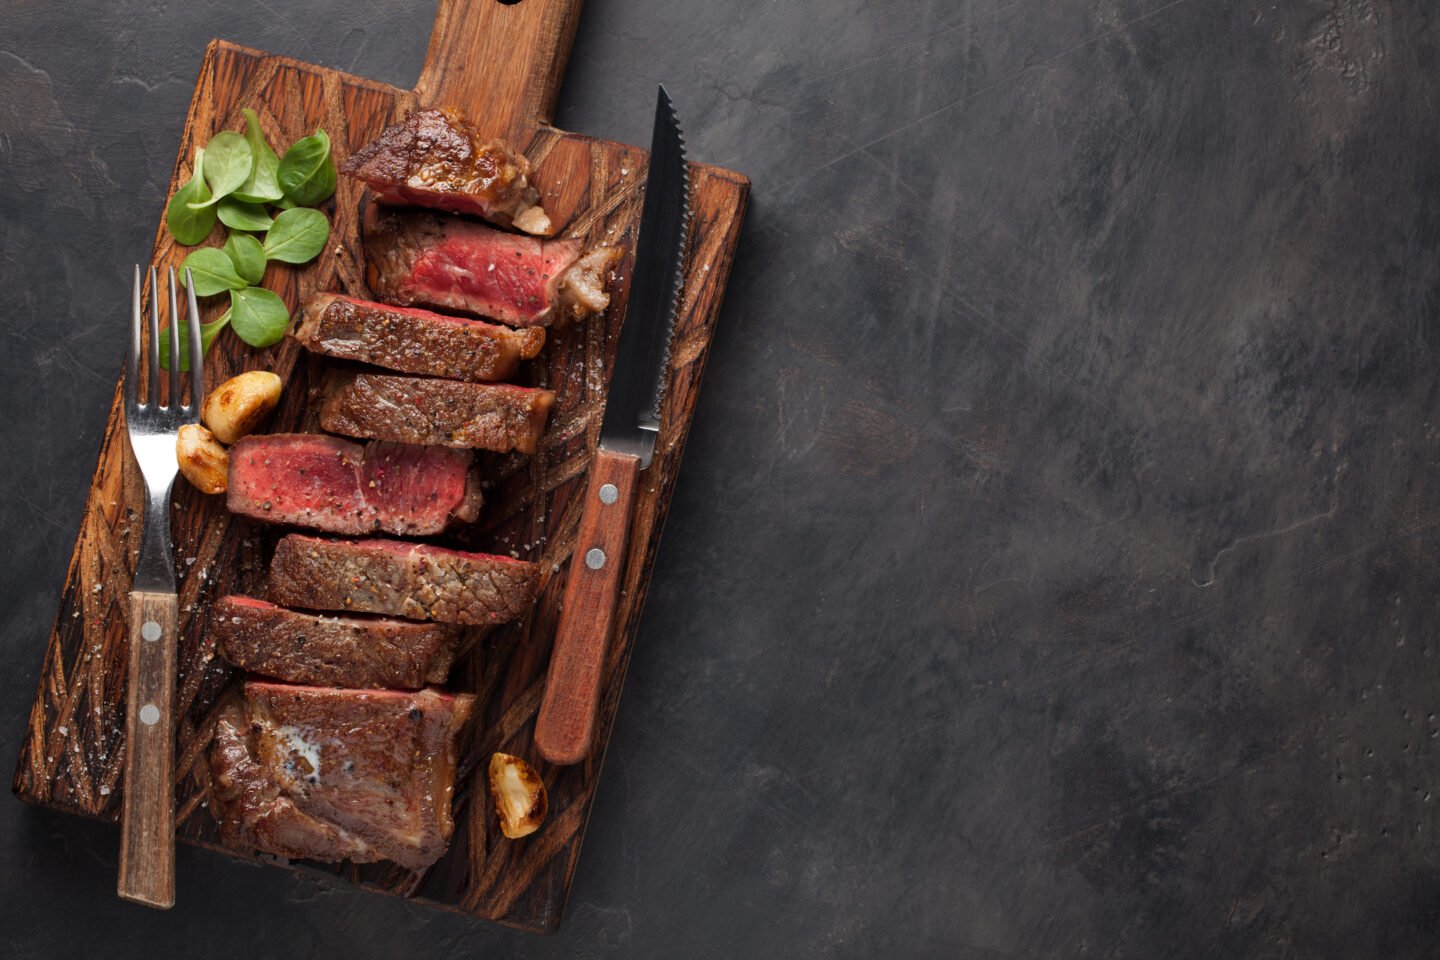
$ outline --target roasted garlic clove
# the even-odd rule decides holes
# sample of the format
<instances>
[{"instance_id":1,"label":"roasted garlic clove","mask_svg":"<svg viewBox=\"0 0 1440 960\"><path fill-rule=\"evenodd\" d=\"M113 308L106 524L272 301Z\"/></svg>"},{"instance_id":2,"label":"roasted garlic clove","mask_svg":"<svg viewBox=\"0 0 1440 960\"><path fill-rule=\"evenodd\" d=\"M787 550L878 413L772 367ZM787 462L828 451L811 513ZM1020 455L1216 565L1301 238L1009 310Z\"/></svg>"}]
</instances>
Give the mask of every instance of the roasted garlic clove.
<instances>
[{"instance_id":1,"label":"roasted garlic clove","mask_svg":"<svg viewBox=\"0 0 1440 960\"><path fill-rule=\"evenodd\" d=\"M276 375L267 371L249 371L227 380L205 398L202 413L202 420L222 443L230 444L254 431L270 414L278 404L282 389L282 380Z\"/></svg>"},{"instance_id":2,"label":"roasted garlic clove","mask_svg":"<svg viewBox=\"0 0 1440 960\"><path fill-rule=\"evenodd\" d=\"M224 493L227 488L229 462L228 453L209 430L198 424L187 424L179 428L176 441L176 455L180 471L193 486L207 494Z\"/></svg>"},{"instance_id":3,"label":"roasted garlic clove","mask_svg":"<svg viewBox=\"0 0 1440 960\"><path fill-rule=\"evenodd\" d=\"M524 759L497 751L492 755L489 765L489 782L502 832L507 838L516 839L534 833L542 824L548 811L548 800L545 785L536 771Z\"/></svg>"}]
</instances>

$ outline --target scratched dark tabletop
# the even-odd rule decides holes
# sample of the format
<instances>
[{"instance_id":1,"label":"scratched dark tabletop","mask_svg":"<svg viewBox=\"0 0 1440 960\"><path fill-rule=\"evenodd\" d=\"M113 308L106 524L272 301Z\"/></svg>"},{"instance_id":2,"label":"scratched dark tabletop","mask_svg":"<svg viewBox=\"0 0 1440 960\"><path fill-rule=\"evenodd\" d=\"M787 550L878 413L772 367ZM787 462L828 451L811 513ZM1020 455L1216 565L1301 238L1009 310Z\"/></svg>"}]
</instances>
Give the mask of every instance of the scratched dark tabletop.
<instances>
[{"instance_id":1,"label":"scratched dark tabletop","mask_svg":"<svg viewBox=\"0 0 1440 960\"><path fill-rule=\"evenodd\" d=\"M0 804L0 953L14 958L499 957L1433 957L1440 916L1440 567L1434 552L1440 517L1440 122L1439 24L1426 0L1076 0L890 1L589 0L559 104L561 127L643 143L655 80L664 79L683 110L693 156L752 176L751 207L565 924L549 939L511 932L324 881L181 848L178 907L160 915L115 900L117 831L6 801ZM11 0L0 9L0 232L3 542L0 558L0 768L11 771L118 369L129 266L148 251L204 43L213 35L407 86L419 73L434 5L368 0L173 3Z\"/></svg>"}]
</instances>

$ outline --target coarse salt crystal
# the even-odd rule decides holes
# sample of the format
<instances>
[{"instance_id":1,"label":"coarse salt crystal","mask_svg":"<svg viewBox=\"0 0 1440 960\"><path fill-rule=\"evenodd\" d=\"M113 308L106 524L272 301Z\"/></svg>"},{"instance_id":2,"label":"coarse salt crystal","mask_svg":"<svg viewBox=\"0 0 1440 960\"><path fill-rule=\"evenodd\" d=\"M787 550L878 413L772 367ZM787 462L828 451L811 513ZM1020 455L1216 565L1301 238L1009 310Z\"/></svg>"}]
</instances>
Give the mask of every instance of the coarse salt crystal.
<instances>
[{"instance_id":1,"label":"coarse salt crystal","mask_svg":"<svg viewBox=\"0 0 1440 960\"><path fill-rule=\"evenodd\" d=\"M98 793L102 796L108 796L111 791L109 787L103 785L99 788Z\"/></svg>"},{"instance_id":2,"label":"coarse salt crystal","mask_svg":"<svg viewBox=\"0 0 1440 960\"><path fill-rule=\"evenodd\" d=\"M58 732L63 736L68 735L69 729L67 725L61 725L57 727Z\"/></svg>"}]
</instances>

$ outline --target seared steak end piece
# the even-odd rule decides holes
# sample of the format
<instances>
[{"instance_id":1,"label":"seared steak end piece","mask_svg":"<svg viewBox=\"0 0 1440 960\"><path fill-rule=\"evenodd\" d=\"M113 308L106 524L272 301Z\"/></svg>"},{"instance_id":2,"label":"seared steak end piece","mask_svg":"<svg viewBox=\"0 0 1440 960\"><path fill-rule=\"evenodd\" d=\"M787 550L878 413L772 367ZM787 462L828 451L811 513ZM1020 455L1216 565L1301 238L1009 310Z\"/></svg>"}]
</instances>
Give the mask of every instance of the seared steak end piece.
<instances>
[{"instance_id":1,"label":"seared steak end piece","mask_svg":"<svg viewBox=\"0 0 1440 960\"><path fill-rule=\"evenodd\" d=\"M425 374L467 381L499 381L513 377L521 361L536 357L547 339L543 328L516 329L427 311L359 300L330 292L309 296L303 307L301 322L292 336L311 352L341 359L357 361L408 373Z\"/></svg>"},{"instance_id":2,"label":"seared steak end piece","mask_svg":"<svg viewBox=\"0 0 1440 960\"><path fill-rule=\"evenodd\" d=\"M244 699L221 710L209 756L212 808L222 834L231 844L254 847L281 856L362 863L385 859L412 871L432 865L444 853L454 828L451 810L459 735L470 718L474 696L452 695L429 689L416 692L344 690L249 681L244 686Z\"/></svg>"},{"instance_id":3,"label":"seared steak end piece","mask_svg":"<svg viewBox=\"0 0 1440 960\"><path fill-rule=\"evenodd\" d=\"M623 256L622 248L603 246L586 251L579 239L545 240L502 232L476 222L412 211L380 212L372 205L365 214L364 226L368 281L379 300L404 306L419 305L463 311L519 327L555 325L605 310L610 299L607 289L611 273Z\"/></svg>"},{"instance_id":4,"label":"seared steak end piece","mask_svg":"<svg viewBox=\"0 0 1440 960\"><path fill-rule=\"evenodd\" d=\"M231 595L216 601L209 628L225 661L246 670L290 682L349 688L388 688L417 689L429 683L445 682L461 635L460 628L447 624L428 623L365 615L335 616L292 610L246 596Z\"/></svg>"},{"instance_id":5,"label":"seared steak end piece","mask_svg":"<svg viewBox=\"0 0 1440 960\"><path fill-rule=\"evenodd\" d=\"M539 192L529 183L530 165L525 156L512 152L502 141L481 139L456 108L418 110L382 131L377 138L347 159L339 171L366 182L379 200L390 203L410 204L477 216L506 227L512 226L532 234L549 234L551 222L539 205Z\"/></svg>"},{"instance_id":6,"label":"seared steak end piece","mask_svg":"<svg viewBox=\"0 0 1440 960\"><path fill-rule=\"evenodd\" d=\"M539 569L535 564L505 557L388 540L337 541L292 534L279 540L269 570L268 589L270 600L283 605L312 609L367 612L450 623L480 625L507 622L527 615L538 591Z\"/></svg>"},{"instance_id":7,"label":"seared steak end piece","mask_svg":"<svg viewBox=\"0 0 1440 960\"><path fill-rule=\"evenodd\" d=\"M227 505L231 512L267 521L354 535L382 531L403 535L426 536L440 533L453 524L475 521L482 502L479 476L469 451L387 442L363 444L319 434L274 434L243 437L230 449Z\"/></svg>"},{"instance_id":8,"label":"seared steak end piece","mask_svg":"<svg viewBox=\"0 0 1440 960\"><path fill-rule=\"evenodd\" d=\"M504 384L482 384L430 378L396 376L333 368L324 377L320 422L323 428L334 433L414 444L437 444L450 447L486 449L501 452L515 450L528 454L535 451L556 396L552 391Z\"/></svg>"}]
</instances>

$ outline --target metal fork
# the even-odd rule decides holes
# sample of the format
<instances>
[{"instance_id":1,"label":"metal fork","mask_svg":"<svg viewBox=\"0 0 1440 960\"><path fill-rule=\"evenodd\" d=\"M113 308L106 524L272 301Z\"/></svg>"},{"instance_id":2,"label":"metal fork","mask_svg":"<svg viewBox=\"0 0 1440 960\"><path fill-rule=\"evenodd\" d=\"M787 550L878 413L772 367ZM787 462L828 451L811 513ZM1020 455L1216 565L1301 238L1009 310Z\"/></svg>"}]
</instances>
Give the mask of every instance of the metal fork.
<instances>
[{"instance_id":1,"label":"metal fork","mask_svg":"<svg viewBox=\"0 0 1440 960\"><path fill-rule=\"evenodd\" d=\"M132 333L124 377L124 410L130 446L143 476L147 494L139 557L129 599L129 653L122 833L117 891L121 897L159 908L169 908L174 903L174 725L173 708L177 651L178 601L172 556L169 505L177 469L176 442L179 427L196 421L205 396L199 313L189 269L186 273L188 340L191 363L190 404L181 405L182 385L175 269L169 268L169 331L170 363L167 403L161 406L160 324L158 276L153 265L148 272L151 293L147 372L148 392L143 404L140 397L143 321L141 271L137 264L134 276Z\"/></svg>"}]
</instances>

